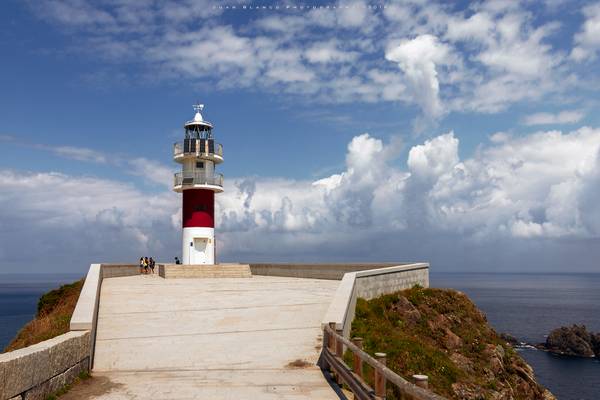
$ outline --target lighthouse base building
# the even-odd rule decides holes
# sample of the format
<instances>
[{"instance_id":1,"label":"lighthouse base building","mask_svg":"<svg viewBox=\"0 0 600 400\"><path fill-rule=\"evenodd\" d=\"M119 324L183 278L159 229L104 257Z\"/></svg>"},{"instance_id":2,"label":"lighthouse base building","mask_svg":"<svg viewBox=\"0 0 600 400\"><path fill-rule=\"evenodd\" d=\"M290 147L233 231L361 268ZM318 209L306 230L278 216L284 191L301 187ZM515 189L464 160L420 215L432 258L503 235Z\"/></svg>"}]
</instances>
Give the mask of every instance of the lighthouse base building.
<instances>
[{"instance_id":1,"label":"lighthouse base building","mask_svg":"<svg viewBox=\"0 0 600 400\"><path fill-rule=\"evenodd\" d=\"M215 166L223 162L223 150L222 145L215 143L212 131L213 127L211 123L203 119L201 112L204 105L195 105L196 113L193 120L188 122L184 125L185 135L183 142L174 143L174 160L182 165L182 171L174 175L174 191L182 193L182 264L216 264L216 252L214 226L214 207L215 193L223 192L223 175L215 172Z\"/></svg>"}]
</instances>

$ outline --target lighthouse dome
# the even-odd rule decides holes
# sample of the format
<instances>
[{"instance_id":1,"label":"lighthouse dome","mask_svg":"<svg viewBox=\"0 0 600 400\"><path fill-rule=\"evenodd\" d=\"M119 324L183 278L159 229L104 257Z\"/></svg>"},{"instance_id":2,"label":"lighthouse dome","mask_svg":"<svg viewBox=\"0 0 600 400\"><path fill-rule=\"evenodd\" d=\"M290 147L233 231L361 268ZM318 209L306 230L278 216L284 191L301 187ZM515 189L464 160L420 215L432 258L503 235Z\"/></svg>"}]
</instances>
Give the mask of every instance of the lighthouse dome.
<instances>
[{"instance_id":1,"label":"lighthouse dome","mask_svg":"<svg viewBox=\"0 0 600 400\"><path fill-rule=\"evenodd\" d=\"M201 114L202 109L203 111L204 105L202 104L197 104L193 106L196 112L194 116L193 120L186 122L184 126L187 129L191 129L199 131L211 130L213 126L210 122L204 120Z\"/></svg>"}]
</instances>

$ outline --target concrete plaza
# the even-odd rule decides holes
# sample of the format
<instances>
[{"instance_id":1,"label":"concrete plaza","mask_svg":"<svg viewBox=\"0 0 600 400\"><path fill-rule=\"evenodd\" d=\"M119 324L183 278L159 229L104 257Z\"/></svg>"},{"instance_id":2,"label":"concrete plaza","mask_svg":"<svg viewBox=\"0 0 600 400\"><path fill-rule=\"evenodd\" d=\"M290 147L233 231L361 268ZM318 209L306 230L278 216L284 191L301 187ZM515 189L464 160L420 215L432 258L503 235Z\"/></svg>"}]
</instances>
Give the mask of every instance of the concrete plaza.
<instances>
[{"instance_id":1,"label":"concrete plaza","mask_svg":"<svg viewBox=\"0 0 600 400\"><path fill-rule=\"evenodd\" d=\"M106 279L102 285L93 372L95 379L103 380L105 388L85 397L96 399L309 399L339 399L315 365L321 346L320 324L340 281L257 276L250 278L168 279L145 275Z\"/></svg>"}]
</instances>

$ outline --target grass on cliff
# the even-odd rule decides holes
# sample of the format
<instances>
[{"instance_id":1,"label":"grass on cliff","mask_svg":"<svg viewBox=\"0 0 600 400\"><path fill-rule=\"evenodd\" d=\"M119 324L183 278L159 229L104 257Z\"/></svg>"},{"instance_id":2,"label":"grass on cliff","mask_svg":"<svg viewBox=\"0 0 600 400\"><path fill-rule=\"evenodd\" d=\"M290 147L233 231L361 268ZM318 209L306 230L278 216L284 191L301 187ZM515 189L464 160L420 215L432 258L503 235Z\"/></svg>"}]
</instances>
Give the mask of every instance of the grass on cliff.
<instances>
[{"instance_id":1,"label":"grass on cliff","mask_svg":"<svg viewBox=\"0 0 600 400\"><path fill-rule=\"evenodd\" d=\"M72 283L64 285L57 289L52 290L41 296L38 302L37 311L35 318L24 326L8 346L3 350L6 352L15 350L29 346L60 335L69 331L69 323L80 293L84 281L83 279Z\"/></svg>"},{"instance_id":2,"label":"grass on cliff","mask_svg":"<svg viewBox=\"0 0 600 400\"><path fill-rule=\"evenodd\" d=\"M543 388L534 381L532 370L508 344L488 325L485 315L463 294L454 290L436 289L427 289L416 287L370 300L358 299L351 335L355 337L362 337L364 349L370 354L377 352L387 352L387 364L389 368L409 380L413 374L425 374L429 376L429 386L436 393L451 399L497 398L497 393L510 394L516 399L542 399ZM401 398L394 385L388 384L387 398L391 400ZM373 383L373 371L365 369L367 382ZM345 356L347 363L351 364L351 355L347 352Z\"/></svg>"}]
</instances>

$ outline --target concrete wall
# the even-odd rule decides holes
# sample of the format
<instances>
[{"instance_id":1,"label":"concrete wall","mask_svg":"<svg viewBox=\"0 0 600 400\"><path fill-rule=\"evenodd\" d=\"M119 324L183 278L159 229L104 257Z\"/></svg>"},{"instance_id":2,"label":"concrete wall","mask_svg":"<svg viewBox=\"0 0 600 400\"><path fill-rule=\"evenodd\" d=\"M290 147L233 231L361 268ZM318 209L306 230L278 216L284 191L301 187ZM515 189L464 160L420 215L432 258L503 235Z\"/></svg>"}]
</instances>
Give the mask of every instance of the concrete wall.
<instances>
[{"instance_id":1,"label":"concrete wall","mask_svg":"<svg viewBox=\"0 0 600 400\"><path fill-rule=\"evenodd\" d=\"M360 271L356 273L356 283L355 288L357 297L369 300L380 296L386 294L413 287L418 284L423 287L429 287L429 264L414 264L396 267L386 268L376 270Z\"/></svg>"},{"instance_id":2,"label":"concrete wall","mask_svg":"<svg viewBox=\"0 0 600 400\"><path fill-rule=\"evenodd\" d=\"M89 269L70 322L70 330L76 331L81 330L92 330L94 325L94 317L97 311L99 300L99 296L102 279L101 264L92 264Z\"/></svg>"},{"instance_id":3,"label":"concrete wall","mask_svg":"<svg viewBox=\"0 0 600 400\"><path fill-rule=\"evenodd\" d=\"M351 326L354 316L357 297L371 299L376 297L412 287L416 284L429 288L429 263L418 263L346 273L342 279L338 287L326 314L322 322L324 325L334 321L337 329L343 330L344 336L349 337Z\"/></svg>"},{"instance_id":4,"label":"concrete wall","mask_svg":"<svg viewBox=\"0 0 600 400\"><path fill-rule=\"evenodd\" d=\"M90 331L80 331L76 332L70 332L37 344L21 349L6 353L0 355L0 399L38 400L45 400L48 395L73 382L81 372L88 372L90 368L91 340Z\"/></svg>"},{"instance_id":5,"label":"concrete wall","mask_svg":"<svg viewBox=\"0 0 600 400\"><path fill-rule=\"evenodd\" d=\"M250 263L250 267L253 275L275 276L320 279L341 280L346 272L351 272L376 269L407 264L408 263L319 263L309 264L287 263Z\"/></svg>"},{"instance_id":6,"label":"concrete wall","mask_svg":"<svg viewBox=\"0 0 600 400\"><path fill-rule=\"evenodd\" d=\"M103 279L108 278L128 276L139 275L139 264L108 264L104 263L101 264L102 276Z\"/></svg>"}]
</instances>

